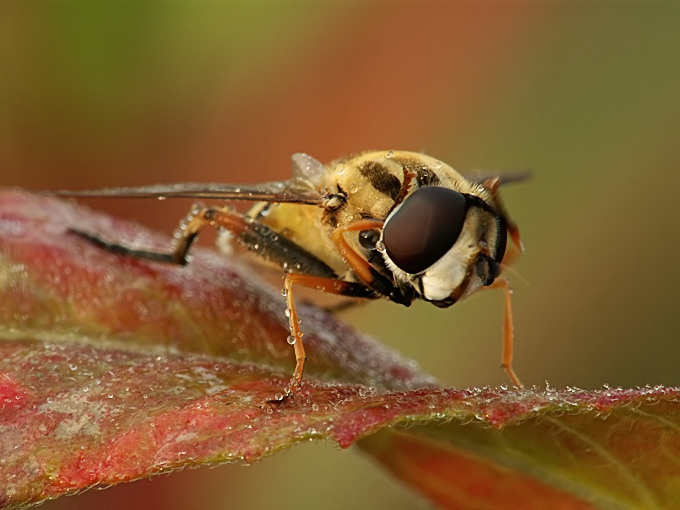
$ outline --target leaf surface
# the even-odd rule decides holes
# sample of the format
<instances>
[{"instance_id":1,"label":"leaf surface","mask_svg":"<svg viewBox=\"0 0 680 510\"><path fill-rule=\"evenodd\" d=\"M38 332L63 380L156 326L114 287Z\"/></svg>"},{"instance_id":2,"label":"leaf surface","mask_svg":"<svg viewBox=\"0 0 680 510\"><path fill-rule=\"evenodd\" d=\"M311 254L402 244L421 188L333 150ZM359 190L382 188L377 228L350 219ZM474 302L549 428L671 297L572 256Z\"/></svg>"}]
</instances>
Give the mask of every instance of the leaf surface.
<instances>
[{"instance_id":1,"label":"leaf surface","mask_svg":"<svg viewBox=\"0 0 680 510\"><path fill-rule=\"evenodd\" d=\"M680 498L680 422L677 389L653 388L591 392L568 390L449 389L439 387L415 365L312 306L299 305L308 356L305 382L293 400L279 406L264 403L283 390L294 366L280 292L259 281L248 267L200 248L187 266L179 267L131 259L100 250L67 231L75 228L141 247L168 248L169 240L137 226L96 214L67 202L6 190L0 198L0 505L15 507L82 490L187 467L237 460L251 462L303 440L326 437L346 448L358 441L361 448L403 481L445 508L579 508L672 508Z\"/></svg>"}]
</instances>

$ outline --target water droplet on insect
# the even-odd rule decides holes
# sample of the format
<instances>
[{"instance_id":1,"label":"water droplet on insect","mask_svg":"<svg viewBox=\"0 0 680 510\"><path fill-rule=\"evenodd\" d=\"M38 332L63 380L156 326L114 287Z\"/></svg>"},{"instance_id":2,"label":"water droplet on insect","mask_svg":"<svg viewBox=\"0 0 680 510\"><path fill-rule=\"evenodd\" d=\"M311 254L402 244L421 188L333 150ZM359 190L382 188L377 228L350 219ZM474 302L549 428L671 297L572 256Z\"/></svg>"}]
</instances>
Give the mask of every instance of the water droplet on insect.
<instances>
[{"instance_id":1,"label":"water droplet on insect","mask_svg":"<svg viewBox=\"0 0 680 510\"><path fill-rule=\"evenodd\" d=\"M288 295L287 289L284 287L281 291L281 295L285 297Z\"/></svg>"},{"instance_id":2,"label":"water droplet on insect","mask_svg":"<svg viewBox=\"0 0 680 510\"><path fill-rule=\"evenodd\" d=\"M289 308L286 308L284 312L285 317L290 318L291 314L291 312Z\"/></svg>"},{"instance_id":3,"label":"water droplet on insect","mask_svg":"<svg viewBox=\"0 0 680 510\"><path fill-rule=\"evenodd\" d=\"M287 341L290 345L294 345L296 341L296 337L292 336L294 335L290 335L287 337Z\"/></svg>"},{"instance_id":4,"label":"water droplet on insect","mask_svg":"<svg viewBox=\"0 0 680 510\"><path fill-rule=\"evenodd\" d=\"M390 150L386 153L385 157L388 159L392 157L394 153L394 151Z\"/></svg>"}]
</instances>

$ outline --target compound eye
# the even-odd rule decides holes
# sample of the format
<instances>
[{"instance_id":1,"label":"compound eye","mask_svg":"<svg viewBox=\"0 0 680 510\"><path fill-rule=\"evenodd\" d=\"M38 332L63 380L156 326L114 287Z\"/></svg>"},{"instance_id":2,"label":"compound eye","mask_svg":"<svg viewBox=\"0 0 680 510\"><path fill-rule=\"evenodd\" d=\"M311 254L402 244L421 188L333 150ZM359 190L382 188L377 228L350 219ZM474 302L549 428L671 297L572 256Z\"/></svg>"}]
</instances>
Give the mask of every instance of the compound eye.
<instances>
[{"instance_id":1,"label":"compound eye","mask_svg":"<svg viewBox=\"0 0 680 510\"><path fill-rule=\"evenodd\" d=\"M413 274L421 272L428 268L443 256L455 243L461 232L467 212L467 202L462 194L448 188L440 187L425 187L414 191L388 219L383 230L383 241L387 254L397 267L408 273Z\"/></svg>"}]
</instances>

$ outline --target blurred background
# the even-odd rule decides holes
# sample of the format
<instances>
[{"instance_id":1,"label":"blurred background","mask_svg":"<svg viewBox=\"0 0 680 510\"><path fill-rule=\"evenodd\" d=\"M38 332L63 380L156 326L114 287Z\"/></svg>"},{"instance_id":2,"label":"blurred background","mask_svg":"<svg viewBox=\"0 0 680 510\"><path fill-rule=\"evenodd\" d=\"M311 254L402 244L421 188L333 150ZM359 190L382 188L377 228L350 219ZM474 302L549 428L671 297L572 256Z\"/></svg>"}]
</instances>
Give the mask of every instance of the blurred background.
<instances>
[{"instance_id":1,"label":"blurred background","mask_svg":"<svg viewBox=\"0 0 680 510\"><path fill-rule=\"evenodd\" d=\"M680 384L680 282L675 265L680 257L680 218L676 195L680 182L680 5L676 2L334 2L158 2L145 0L109 3L82 1L62 2L1 2L0 12L0 185L33 189L93 187L183 181L255 182L288 178L291 153L304 151L323 161L365 149L423 150L462 171L533 169L532 179L503 189L506 205L522 231L527 253L515 266L528 285L512 273L516 327L515 369L526 385L585 387ZM356 451L342 451L331 443L303 444L251 467L229 466L180 473L59 500L42 508L196 508L401 508L426 507ZM399 350L449 386L501 385L508 382L499 367L503 310L502 292L481 293L445 311L420 302L407 311L385 301L343 312L348 321ZM181 202L97 201L87 204L170 233L189 205Z\"/></svg>"}]
</instances>

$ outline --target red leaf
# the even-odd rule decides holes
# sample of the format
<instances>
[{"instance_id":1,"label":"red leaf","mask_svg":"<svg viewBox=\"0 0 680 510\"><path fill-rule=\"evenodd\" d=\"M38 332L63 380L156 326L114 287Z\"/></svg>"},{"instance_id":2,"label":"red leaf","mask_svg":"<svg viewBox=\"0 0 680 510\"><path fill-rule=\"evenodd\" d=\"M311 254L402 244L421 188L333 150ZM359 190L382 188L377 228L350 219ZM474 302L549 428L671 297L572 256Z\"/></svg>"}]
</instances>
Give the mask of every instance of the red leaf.
<instances>
[{"instance_id":1,"label":"red leaf","mask_svg":"<svg viewBox=\"0 0 680 510\"><path fill-rule=\"evenodd\" d=\"M262 405L283 388L293 370L293 351L285 341L287 333L283 298L252 275L249 269L205 250L197 250L189 266L179 267L136 260L107 253L66 232L69 227L105 235L120 242L167 248L168 240L129 224L97 215L68 203L14 192L0 193L0 444L0 504L18 506L99 485L111 484L188 466L238 460L252 461L308 438L331 438L345 448L356 442L399 477L439 505L462 509L474 505L496 508L573 508L638 506L671 508L680 493L680 447L678 389L575 391L454 390L434 387L433 381L386 348L359 335L324 312L300 305L308 357L305 383L294 399L280 406Z\"/></svg>"},{"instance_id":2,"label":"red leaf","mask_svg":"<svg viewBox=\"0 0 680 510\"><path fill-rule=\"evenodd\" d=\"M605 390L594 392L571 390L520 393L483 391L465 396L466 409L447 407L443 414L455 421L408 428L408 434L387 430L361 440L361 446L396 475L442 506L448 508L469 508L482 501L484 508L559 509L605 508L677 508L680 492L680 410L678 389L646 388L634 390ZM476 419L471 419L468 412L474 413Z\"/></svg>"},{"instance_id":3,"label":"red leaf","mask_svg":"<svg viewBox=\"0 0 680 510\"><path fill-rule=\"evenodd\" d=\"M183 267L134 259L109 253L68 232L70 228L103 235L112 240L137 246L169 250L170 240L126 222L98 215L67 202L24 194L6 192L0 195L0 229L4 282L0 290L4 305L0 310L0 325L22 336L34 336L46 340L81 341L89 343L114 342L127 349L159 348L221 356L281 367L279 373L291 375L294 364L293 350L286 342L288 324L284 314L285 302L279 291L260 281L248 267L207 250L193 249L191 263ZM374 386L403 389L433 383L432 379L420 373L412 362L406 362L384 346L358 335L347 326L320 310L301 304L299 308L308 352L307 375L333 377Z\"/></svg>"}]
</instances>

